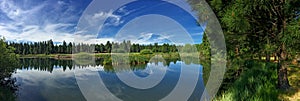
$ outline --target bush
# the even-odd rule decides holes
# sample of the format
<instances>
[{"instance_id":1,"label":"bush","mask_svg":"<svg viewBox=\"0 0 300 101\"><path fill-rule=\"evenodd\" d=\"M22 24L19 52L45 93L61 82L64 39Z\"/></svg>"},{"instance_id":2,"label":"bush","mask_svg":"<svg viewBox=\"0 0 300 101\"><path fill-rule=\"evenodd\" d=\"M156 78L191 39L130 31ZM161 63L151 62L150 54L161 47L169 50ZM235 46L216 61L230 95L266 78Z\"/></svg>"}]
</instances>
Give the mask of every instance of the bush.
<instances>
[{"instance_id":1,"label":"bush","mask_svg":"<svg viewBox=\"0 0 300 101\"><path fill-rule=\"evenodd\" d=\"M140 54L153 54L152 50L148 49L144 49L140 51Z\"/></svg>"},{"instance_id":2,"label":"bush","mask_svg":"<svg viewBox=\"0 0 300 101\"><path fill-rule=\"evenodd\" d=\"M11 76L14 72L16 67L19 65L19 61L18 57L14 52L15 49L13 47L7 46L7 45L4 38L0 38L0 101L11 101L16 100L15 98L14 91L17 87L17 85L15 85L15 79L11 78Z\"/></svg>"}]
</instances>

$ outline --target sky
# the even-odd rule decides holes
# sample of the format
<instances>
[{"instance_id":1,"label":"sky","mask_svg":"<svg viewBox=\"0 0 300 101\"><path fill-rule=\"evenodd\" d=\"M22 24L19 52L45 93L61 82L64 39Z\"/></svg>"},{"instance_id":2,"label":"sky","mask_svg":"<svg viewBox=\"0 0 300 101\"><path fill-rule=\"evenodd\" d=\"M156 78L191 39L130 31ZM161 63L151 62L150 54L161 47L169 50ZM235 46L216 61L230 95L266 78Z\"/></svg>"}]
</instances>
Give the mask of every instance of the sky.
<instances>
[{"instance_id":1,"label":"sky","mask_svg":"<svg viewBox=\"0 0 300 101\"><path fill-rule=\"evenodd\" d=\"M195 18L197 15L193 12L188 4L184 1L180 0L180 2L171 3L166 1L156 0L140 0L136 1L128 0L128 3L119 3L127 0L118 0L113 1L98 0L94 1L88 0L0 0L0 36L5 37L7 41L22 42L30 42L43 41L51 39L55 42L61 42L64 40L68 42L72 42L81 39L88 40L92 43L106 43L106 41L114 41L121 42L124 40L129 40L133 43L147 44L154 43L173 43L177 44L192 43L202 43L203 27L199 26Z\"/></svg>"}]
</instances>

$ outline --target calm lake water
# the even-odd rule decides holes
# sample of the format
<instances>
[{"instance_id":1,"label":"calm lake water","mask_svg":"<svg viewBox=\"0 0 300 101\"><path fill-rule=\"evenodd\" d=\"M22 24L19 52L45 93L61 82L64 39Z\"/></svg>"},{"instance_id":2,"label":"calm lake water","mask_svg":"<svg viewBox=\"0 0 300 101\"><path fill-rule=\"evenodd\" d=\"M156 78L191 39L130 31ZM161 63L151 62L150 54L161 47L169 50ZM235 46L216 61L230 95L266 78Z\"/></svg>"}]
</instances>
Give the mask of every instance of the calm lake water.
<instances>
[{"instance_id":1,"label":"calm lake water","mask_svg":"<svg viewBox=\"0 0 300 101\"><path fill-rule=\"evenodd\" d=\"M96 64L90 65L79 65L74 63L70 60L39 59L21 59L22 66L16 70L16 72L12 76L16 78L16 83L18 86L17 99L21 101L83 101L87 100L86 96L93 96L99 99L105 100L108 96L104 95L101 95L101 93L108 93L96 87L100 87L97 83L101 79L107 89L113 96L125 101L156 101L161 99L168 95L174 89L178 82L182 70L186 69L188 73L187 77L196 75L195 74L197 70L200 74L196 86L192 94L189 99L191 101L199 101L204 89L204 83L202 77L203 73L203 69L202 65L194 63L186 63L182 61L168 61L165 63L161 62L153 63L149 63L142 65L136 65L130 66L130 69L118 69L118 71L114 70L112 66L106 65L101 64L103 60L97 60ZM117 73L128 73L132 71L137 77L145 78L151 75L161 75L161 69L166 71L161 80L154 86L150 88L146 89L139 89L126 84L118 76ZM152 76L153 80L158 79L160 76ZM82 86L88 87L87 90ZM124 78L127 79L133 79L131 78ZM188 80L190 78L185 78ZM93 92L98 92L96 94Z\"/></svg>"}]
</instances>

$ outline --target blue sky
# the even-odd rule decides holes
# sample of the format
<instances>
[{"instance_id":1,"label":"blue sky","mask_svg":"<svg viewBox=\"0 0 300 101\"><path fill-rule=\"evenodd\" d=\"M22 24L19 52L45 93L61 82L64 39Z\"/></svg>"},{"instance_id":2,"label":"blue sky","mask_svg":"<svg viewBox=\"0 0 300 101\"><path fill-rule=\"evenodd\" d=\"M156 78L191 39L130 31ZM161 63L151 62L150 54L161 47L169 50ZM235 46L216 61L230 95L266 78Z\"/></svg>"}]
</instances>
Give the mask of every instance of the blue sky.
<instances>
[{"instance_id":1,"label":"blue sky","mask_svg":"<svg viewBox=\"0 0 300 101\"><path fill-rule=\"evenodd\" d=\"M196 15L185 2L180 2L181 7L168 2L157 0L140 0L123 5L114 10L109 8L116 4L110 2L103 6L99 3L99 9L90 13L91 16L89 16L87 9L92 1L90 0L0 0L0 36L4 36L7 40L19 42L30 41L42 41L51 39L56 42L60 42L64 40L71 42L74 41L74 33L79 32L82 25L83 26L91 26L91 23L98 27L90 27L89 33L97 36L94 38L90 38L90 40L97 40L96 43L103 43L107 41L115 41L130 40L134 43L140 43L145 44L158 42L159 43L190 43L189 36L193 41L195 43L201 43L203 32L202 27L198 26L194 18ZM84 21L88 23L82 24L78 26L77 25L80 21ZM81 20L85 17L91 17L87 20ZM85 33L78 36L80 37L84 37ZM102 21L104 23L98 23ZM117 0L113 2L119 1Z\"/></svg>"}]
</instances>

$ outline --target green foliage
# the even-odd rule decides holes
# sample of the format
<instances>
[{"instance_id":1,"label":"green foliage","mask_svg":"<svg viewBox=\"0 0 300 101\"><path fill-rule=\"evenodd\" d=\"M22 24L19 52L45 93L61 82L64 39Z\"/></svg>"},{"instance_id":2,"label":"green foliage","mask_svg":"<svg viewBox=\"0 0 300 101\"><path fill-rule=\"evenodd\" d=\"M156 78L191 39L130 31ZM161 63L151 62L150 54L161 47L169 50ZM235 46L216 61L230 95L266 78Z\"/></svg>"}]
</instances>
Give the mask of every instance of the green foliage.
<instances>
[{"instance_id":1,"label":"green foliage","mask_svg":"<svg viewBox=\"0 0 300 101\"><path fill-rule=\"evenodd\" d=\"M107 43L105 44L87 44L81 43L77 44L69 42L68 44L64 41L63 40L62 45L56 44L58 45L54 45L54 43L51 39L47 41L37 42L30 43L32 42L26 43L9 43L9 47L10 45L16 49L14 52L23 56L33 54L47 54L45 55L54 54L68 54L84 52L94 53L92 52L99 53L124 53L131 52L136 53L134 52L139 52L144 49L150 49L154 52L160 52L164 53L175 52L179 51L177 49L178 46L165 43L163 45L159 45L156 42L153 46L152 44L147 45L133 44L129 41L124 41L120 43L107 41Z\"/></svg>"},{"instance_id":2,"label":"green foliage","mask_svg":"<svg viewBox=\"0 0 300 101\"><path fill-rule=\"evenodd\" d=\"M278 73L283 74L278 76L278 82L279 88L287 89L289 84L286 75L287 73L283 71L286 70L285 64L290 57L292 53L297 53L300 49L299 45L300 35L299 31L300 29L299 17L300 13L300 0L280 0L276 1L272 0L210 0L202 1L192 0L188 0L194 9L201 13L199 14L207 14L203 11L207 11L204 2L208 1L206 2L211 6L221 23L223 30L225 34L227 51L229 55L229 59L253 59L256 57L260 57L265 56L269 60L270 55L277 56L279 57L279 63L278 68L280 68ZM203 20L205 16L199 16L199 21ZM240 67L243 65L238 65L235 67ZM210 29L206 29L209 31Z\"/></svg>"},{"instance_id":3,"label":"green foliage","mask_svg":"<svg viewBox=\"0 0 300 101\"><path fill-rule=\"evenodd\" d=\"M105 60L104 58L103 64L106 65L111 65L112 63L112 59L110 58L106 58Z\"/></svg>"},{"instance_id":4,"label":"green foliage","mask_svg":"<svg viewBox=\"0 0 300 101\"><path fill-rule=\"evenodd\" d=\"M261 54L262 55L266 56L266 60L269 61L271 55L279 56L279 60L278 71L279 74L285 74L278 76L278 84L280 89L289 89L289 84L285 65L290 57L292 52L299 50L297 46L292 46L296 43L299 43L300 38L300 34L299 32L300 28L297 19L299 19L299 13L300 9L299 5L294 5L294 3L300 4L300 0L296 0L292 2L289 0L283 0L275 2L274 0L239 0L232 3L226 10L223 17L222 16L221 21L227 25L223 28L226 28L227 33L233 33L233 35L239 35L240 37L233 36L232 39L236 39L238 41L232 41L239 44L235 46L231 46L230 48L235 48L235 55L240 56L253 58L257 53L261 58Z\"/></svg>"},{"instance_id":5,"label":"green foliage","mask_svg":"<svg viewBox=\"0 0 300 101\"><path fill-rule=\"evenodd\" d=\"M295 52L299 52L300 50L300 41L297 40L300 40L300 20L299 18L297 19L292 20L287 26L287 29L285 34L282 34L282 37L280 41L281 41L287 45L287 47L291 47L293 48L289 48L288 51L294 54L291 55L296 55Z\"/></svg>"},{"instance_id":6,"label":"green foliage","mask_svg":"<svg viewBox=\"0 0 300 101\"><path fill-rule=\"evenodd\" d=\"M12 71L11 67L12 68L18 65L18 58L16 54L12 52L15 51L13 50L15 49L9 46L7 46L6 42L5 44L5 39L0 39L0 54L1 52L0 57L0 79L2 79L6 76L8 76L5 74L10 74Z\"/></svg>"},{"instance_id":7,"label":"green foliage","mask_svg":"<svg viewBox=\"0 0 300 101\"><path fill-rule=\"evenodd\" d=\"M9 100L13 100L14 98L13 91L10 91L15 88L14 81L14 79L10 78L12 74L14 71L14 66L15 68L18 64L18 58L16 54L12 52L15 51L13 50L15 49L9 46L5 43L5 39L0 38L0 72L0 100L4 100L2 99Z\"/></svg>"},{"instance_id":8,"label":"green foliage","mask_svg":"<svg viewBox=\"0 0 300 101\"><path fill-rule=\"evenodd\" d=\"M300 7L294 4L299 4L300 2L299 0L284 0L276 2L272 0L238 0L240 1L233 2L226 8L223 16L222 14L221 20L224 24L224 29L226 29L227 33L232 33L236 36L231 37L231 40L236 39L235 43L239 43L239 45L234 48L240 48L240 50L247 49L243 54L248 54L248 53L264 55L270 55L275 53L280 54L278 50L283 49L281 52L287 50L288 54L300 48L293 45L297 44L300 39L300 35L299 30L300 30L299 15Z\"/></svg>"},{"instance_id":9,"label":"green foliage","mask_svg":"<svg viewBox=\"0 0 300 101\"><path fill-rule=\"evenodd\" d=\"M8 88L7 88L0 86L0 100L3 101L15 101L16 99L16 97L13 91Z\"/></svg>"},{"instance_id":10,"label":"green foliage","mask_svg":"<svg viewBox=\"0 0 300 101\"><path fill-rule=\"evenodd\" d=\"M0 59L0 65L2 68L16 66L17 61L17 59L18 61L17 56L14 52L15 49L12 47L7 46L7 44L6 44L4 39L0 39L0 54L1 52Z\"/></svg>"},{"instance_id":11,"label":"green foliage","mask_svg":"<svg viewBox=\"0 0 300 101\"><path fill-rule=\"evenodd\" d=\"M190 44L186 44L182 47L181 48L181 52L186 53L193 53L197 52L197 50L195 46L195 45Z\"/></svg>"},{"instance_id":12,"label":"green foliage","mask_svg":"<svg viewBox=\"0 0 300 101\"><path fill-rule=\"evenodd\" d=\"M220 87L220 91L228 90L230 86L231 87L233 85L234 81L238 79L242 72L243 74L244 70L248 69L246 68L245 67L245 61L240 59L235 59L227 62L227 66L226 70L227 69L224 75L223 82L222 81L222 86Z\"/></svg>"},{"instance_id":13,"label":"green foliage","mask_svg":"<svg viewBox=\"0 0 300 101\"><path fill-rule=\"evenodd\" d=\"M198 51L202 57L209 58L210 58L211 52L210 44L207 37L205 33L204 33L203 37L202 42L199 46L199 44L196 44L196 49L197 47Z\"/></svg>"},{"instance_id":14,"label":"green foliage","mask_svg":"<svg viewBox=\"0 0 300 101\"><path fill-rule=\"evenodd\" d=\"M140 54L153 54L152 50L148 49L145 49L141 50Z\"/></svg>"},{"instance_id":15,"label":"green foliage","mask_svg":"<svg viewBox=\"0 0 300 101\"><path fill-rule=\"evenodd\" d=\"M17 54L27 55L28 54L53 54L57 53L66 54L71 54L72 52L72 45L74 45L70 42L68 45L65 41L61 42L64 44L60 45L54 45L53 41L51 40L47 40L49 41L36 42L30 43L32 42L24 43L14 43L14 42L7 44L10 46L15 48L14 52Z\"/></svg>"}]
</instances>

